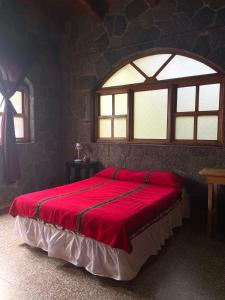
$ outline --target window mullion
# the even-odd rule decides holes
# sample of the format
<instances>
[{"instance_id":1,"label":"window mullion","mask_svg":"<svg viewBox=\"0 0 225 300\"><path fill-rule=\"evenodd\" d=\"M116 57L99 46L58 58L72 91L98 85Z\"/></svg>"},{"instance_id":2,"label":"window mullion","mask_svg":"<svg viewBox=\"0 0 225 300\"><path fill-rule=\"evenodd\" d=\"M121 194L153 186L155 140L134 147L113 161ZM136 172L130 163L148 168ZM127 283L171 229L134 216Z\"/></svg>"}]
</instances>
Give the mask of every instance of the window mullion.
<instances>
[{"instance_id":1,"label":"window mullion","mask_svg":"<svg viewBox=\"0 0 225 300\"><path fill-rule=\"evenodd\" d=\"M220 81L220 90L219 107L218 124L218 130L217 134L218 142L222 143L223 141L224 123L224 110L225 92L225 81L224 79L221 83Z\"/></svg>"},{"instance_id":2,"label":"window mullion","mask_svg":"<svg viewBox=\"0 0 225 300\"><path fill-rule=\"evenodd\" d=\"M168 64L175 56L175 54L174 54L170 56L166 61L157 71L152 77L153 79L157 79L156 78L159 74Z\"/></svg>"},{"instance_id":3,"label":"window mullion","mask_svg":"<svg viewBox=\"0 0 225 300\"><path fill-rule=\"evenodd\" d=\"M95 120L96 124L95 129L95 140L100 138L100 131L99 129L100 125L99 127L100 123L99 125L100 120L99 122L100 118L99 119L100 115L100 94L97 93L95 97Z\"/></svg>"},{"instance_id":4,"label":"window mullion","mask_svg":"<svg viewBox=\"0 0 225 300\"><path fill-rule=\"evenodd\" d=\"M171 85L168 90L168 109L167 128L167 140L168 142L172 142L174 140L175 136L175 116L177 97L177 86L175 85Z\"/></svg>"},{"instance_id":5,"label":"window mullion","mask_svg":"<svg viewBox=\"0 0 225 300\"><path fill-rule=\"evenodd\" d=\"M111 128L111 137L114 138L114 126L115 112L115 94L113 94L112 97L112 113Z\"/></svg>"},{"instance_id":6,"label":"window mullion","mask_svg":"<svg viewBox=\"0 0 225 300\"><path fill-rule=\"evenodd\" d=\"M133 130L134 130L134 99L134 92L133 90L129 90L128 93L128 131L127 136L129 141L132 140L133 140L134 134Z\"/></svg>"},{"instance_id":7,"label":"window mullion","mask_svg":"<svg viewBox=\"0 0 225 300\"><path fill-rule=\"evenodd\" d=\"M133 62L129 63L142 75L146 78L147 81L149 78L147 75L148 74L146 74Z\"/></svg>"},{"instance_id":8,"label":"window mullion","mask_svg":"<svg viewBox=\"0 0 225 300\"><path fill-rule=\"evenodd\" d=\"M194 117L194 141L197 141L197 129L198 123L197 125L198 119L199 103L199 86L196 86L196 92L195 107L195 113L196 113Z\"/></svg>"}]
</instances>

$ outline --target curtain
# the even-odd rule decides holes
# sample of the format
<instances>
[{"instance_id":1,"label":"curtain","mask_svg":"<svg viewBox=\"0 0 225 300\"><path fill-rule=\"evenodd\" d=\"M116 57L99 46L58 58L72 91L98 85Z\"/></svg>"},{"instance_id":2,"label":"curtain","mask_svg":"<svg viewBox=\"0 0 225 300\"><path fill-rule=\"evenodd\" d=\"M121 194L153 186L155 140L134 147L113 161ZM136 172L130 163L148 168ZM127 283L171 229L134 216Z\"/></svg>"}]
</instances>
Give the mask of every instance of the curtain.
<instances>
[{"instance_id":1,"label":"curtain","mask_svg":"<svg viewBox=\"0 0 225 300\"><path fill-rule=\"evenodd\" d=\"M0 92L3 94L4 108L2 115L1 130L1 137L3 160L4 174L5 184L11 184L15 182L19 179L21 174L20 169L15 135L14 120L14 116L16 112L10 100L10 99L17 90L23 81L26 75L28 69L34 59L34 55L35 51L28 45L23 44L19 46L12 42L6 39L2 40L0 36L1 45L0 48Z\"/></svg>"}]
</instances>

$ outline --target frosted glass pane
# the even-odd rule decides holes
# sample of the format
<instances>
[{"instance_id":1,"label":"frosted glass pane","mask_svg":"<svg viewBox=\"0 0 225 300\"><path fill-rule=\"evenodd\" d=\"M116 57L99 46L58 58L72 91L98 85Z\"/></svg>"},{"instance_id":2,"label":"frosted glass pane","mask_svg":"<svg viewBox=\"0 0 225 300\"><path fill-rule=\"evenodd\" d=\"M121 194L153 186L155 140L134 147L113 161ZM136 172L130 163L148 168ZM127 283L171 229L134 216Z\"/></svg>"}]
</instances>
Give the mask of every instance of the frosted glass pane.
<instances>
[{"instance_id":1,"label":"frosted glass pane","mask_svg":"<svg viewBox=\"0 0 225 300\"><path fill-rule=\"evenodd\" d=\"M219 104L220 88L220 84L212 84L208 85L204 85L200 86L199 93L199 111L204 111L219 110Z\"/></svg>"},{"instance_id":2,"label":"frosted glass pane","mask_svg":"<svg viewBox=\"0 0 225 300\"><path fill-rule=\"evenodd\" d=\"M4 100L1 105L1 100L2 101L0 97L0 102L1 106L0 107L0 112L3 112L5 103Z\"/></svg>"},{"instance_id":3,"label":"frosted glass pane","mask_svg":"<svg viewBox=\"0 0 225 300\"><path fill-rule=\"evenodd\" d=\"M200 140L217 140L218 122L218 116L200 116L198 117L197 130L197 139Z\"/></svg>"},{"instance_id":4,"label":"frosted glass pane","mask_svg":"<svg viewBox=\"0 0 225 300\"><path fill-rule=\"evenodd\" d=\"M3 99L3 97L1 93L0 94L0 112L3 112L4 108L4 101L2 101Z\"/></svg>"},{"instance_id":5,"label":"frosted glass pane","mask_svg":"<svg viewBox=\"0 0 225 300\"><path fill-rule=\"evenodd\" d=\"M145 81L145 77L138 72L134 67L129 64L127 64L110 77L103 86L103 87L107 87L124 85L138 83L144 82Z\"/></svg>"},{"instance_id":6,"label":"frosted glass pane","mask_svg":"<svg viewBox=\"0 0 225 300\"><path fill-rule=\"evenodd\" d=\"M181 117L177 117L176 120L176 126L175 135L175 139L179 140L180 139L188 140L192 140L194 136L194 117L189 117L183 116Z\"/></svg>"},{"instance_id":7,"label":"frosted glass pane","mask_svg":"<svg viewBox=\"0 0 225 300\"><path fill-rule=\"evenodd\" d=\"M16 138L23 138L24 136L24 124L23 119L18 117L14 117L14 121L15 131Z\"/></svg>"},{"instance_id":8,"label":"frosted glass pane","mask_svg":"<svg viewBox=\"0 0 225 300\"><path fill-rule=\"evenodd\" d=\"M122 93L124 94L119 94L115 95L114 102L115 100L115 115L126 115L127 113L127 93Z\"/></svg>"},{"instance_id":9,"label":"frosted glass pane","mask_svg":"<svg viewBox=\"0 0 225 300\"><path fill-rule=\"evenodd\" d=\"M159 90L136 92L134 94L134 138L141 139L166 139L167 135L167 116L168 94L168 89Z\"/></svg>"},{"instance_id":10,"label":"frosted glass pane","mask_svg":"<svg viewBox=\"0 0 225 300\"><path fill-rule=\"evenodd\" d=\"M17 113L22 113L22 92L18 91L10 98L12 99L10 99Z\"/></svg>"},{"instance_id":11,"label":"frosted glass pane","mask_svg":"<svg viewBox=\"0 0 225 300\"><path fill-rule=\"evenodd\" d=\"M177 112L184 112L195 111L195 102L196 92L196 88L195 86L191 86L191 87L178 88L177 95Z\"/></svg>"},{"instance_id":12,"label":"frosted glass pane","mask_svg":"<svg viewBox=\"0 0 225 300\"><path fill-rule=\"evenodd\" d=\"M156 54L158 55L154 55L141 58L134 61L132 62L136 64L147 76L152 77L164 63L168 60L171 55L172 54Z\"/></svg>"},{"instance_id":13,"label":"frosted glass pane","mask_svg":"<svg viewBox=\"0 0 225 300\"><path fill-rule=\"evenodd\" d=\"M126 120L125 118L122 118L118 119L114 119L114 137L121 138L125 138L126 136Z\"/></svg>"},{"instance_id":14,"label":"frosted glass pane","mask_svg":"<svg viewBox=\"0 0 225 300\"><path fill-rule=\"evenodd\" d=\"M200 75L216 73L216 71L204 64L200 62L190 58L183 56L179 55L176 55L168 64L159 74L157 77L158 80L161 80L173 78L177 78L193 76Z\"/></svg>"},{"instance_id":15,"label":"frosted glass pane","mask_svg":"<svg viewBox=\"0 0 225 300\"><path fill-rule=\"evenodd\" d=\"M99 134L100 138L111 138L111 119L100 119L99 124Z\"/></svg>"},{"instance_id":16,"label":"frosted glass pane","mask_svg":"<svg viewBox=\"0 0 225 300\"><path fill-rule=\"evenodd\" d=\"M112 115L112 95L107 95L103 96L100 96L100 115L103 116Z\"/></svg>"}]
</instances>

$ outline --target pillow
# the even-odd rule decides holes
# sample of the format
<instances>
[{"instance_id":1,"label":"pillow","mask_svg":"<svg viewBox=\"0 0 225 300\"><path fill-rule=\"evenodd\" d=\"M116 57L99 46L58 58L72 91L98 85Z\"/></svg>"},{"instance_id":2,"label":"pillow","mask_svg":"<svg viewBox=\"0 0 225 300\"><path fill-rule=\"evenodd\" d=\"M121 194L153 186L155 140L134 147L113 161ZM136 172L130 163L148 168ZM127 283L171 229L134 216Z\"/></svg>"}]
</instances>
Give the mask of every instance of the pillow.
<instances>
[{"instance_id":1,"label":"pillow","mask_svg":"<svg viewBox=\"0 0 225 300\"><path fill-rule=\"evenodd\" d=\"M120 168L118 167L109 167L105 169L97 173L96 172L96 176L109 178L113 179L117 179L115 178L117 173L118 171L119 173Z\"/></svg>"},{"instance_id":2,"label":"pillow","mask_svg":"<svg viewBox=\"0 0 225 300\"><path fill-rule=\"evenodd\" d=\"M147 170L131 170L123 169L119 167L109 167L97 173L96 176L104 177L109 178L120 180L128 181L132 181L144 183L148 183L149 181L149 177L151 173Z\"/></svg>"},{"instance_id":3,"label":"pillow","mask_svg":"<svg viewBox=\"0 0 225 300\"><path fill-rule=\"evenodd\" d=\"M182 189L184 185L183 178L175 173L171 171L165 171L155 170L151 171L145 170L133 170L123 169L119 167L109 167L97 173L96 176L104 177L114 179L122 180L127 181L131 181L143 183L147 183L155 185L168 186L177 188Z\"/></svg>"},{"instance_id":4,"label":"pillow","mask_svg":"<svg viewBox=\"0 0 225 300\"><path fill-rule=\"evenodd\" d=\"M182 177L175 173L171 171L167 171L153 170L151 173L149 180L150 185L151 184L165 186L175 187L181 189L182 189L184 185L184 181Z\"/></svg>"},{"instance_id":5,"label":"pillow","mask_svg":"<svg viewBox=\"0 0 225 300\"><path fill-rule=\"evenodd\" d=\"M133 181L143 183L149 183L150 172L147 170L133 170L121 169L118 173L116 177L116 179L120 180L129 181Z\"/></svg>"}]
</instances>

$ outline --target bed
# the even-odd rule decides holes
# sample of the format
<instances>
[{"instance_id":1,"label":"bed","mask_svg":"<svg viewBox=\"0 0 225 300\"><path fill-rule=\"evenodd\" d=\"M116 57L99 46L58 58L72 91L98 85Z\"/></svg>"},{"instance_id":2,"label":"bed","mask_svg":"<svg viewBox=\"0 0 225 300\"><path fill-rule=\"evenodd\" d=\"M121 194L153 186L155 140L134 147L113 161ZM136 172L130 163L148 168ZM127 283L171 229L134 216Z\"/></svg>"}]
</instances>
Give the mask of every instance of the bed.
<instances>
[{"instance_id":1,"label":"bed","mask_svg":"<svg viewBox=\"0 0 225 300\"><path fill-rule=\"evenodd\" d=\"M152 255L156 255L167 238L171 237L173 228L182 224L182 219L189 216L189 204L184 192L182 178L173 172L165 171L152 171L144 170L138 171L122 169L115 167L110 167L98 173L94 177L74 183L28 194L22 195L14 199L9 212L15 219L15 231L29 245L40 248L46 251L50 257L60 258L77 266L83 267L92 274L108 277L118 280L130 280L135 277L146 260Z\"/></svg>"}]
</instances>

